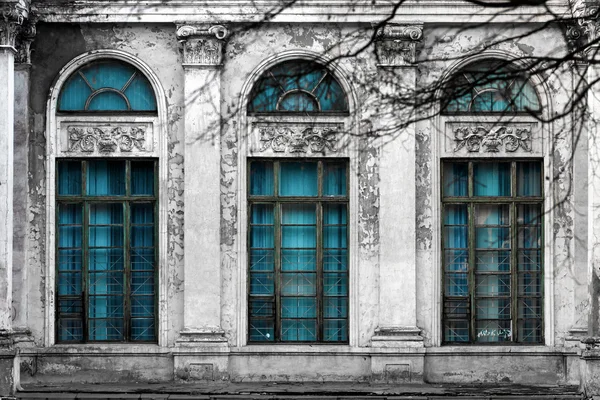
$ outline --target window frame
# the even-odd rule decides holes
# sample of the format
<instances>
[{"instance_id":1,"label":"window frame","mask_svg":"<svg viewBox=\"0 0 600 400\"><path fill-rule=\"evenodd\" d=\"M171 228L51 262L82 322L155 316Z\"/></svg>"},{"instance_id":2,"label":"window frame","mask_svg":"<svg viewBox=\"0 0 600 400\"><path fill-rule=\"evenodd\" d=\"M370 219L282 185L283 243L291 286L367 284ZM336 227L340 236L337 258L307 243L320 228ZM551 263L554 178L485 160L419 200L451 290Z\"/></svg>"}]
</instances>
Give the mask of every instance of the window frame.
<instances>
[{"instance_id":1,"label":"window frame","mask_svg":"<svg viewBox=\"0 0 600 400\"><path fill-rule=\"evenodd\" d=\"M107 158L63 157L56 157L54 161L56 174L54 181L55 205L55 219L54 230L56 237L54 244L54 270L55 276L54 283L55 299L54 326L55 344L72 344L117 343L138 344L158 344L160 334L159 327L160 317L159 313L160 279L160 244L159 221L160 215L159 204L160 198L159 171L159 159L155 157L111 157ZM89 320L88 314L89 300L88 280L89 276L89 245L87 241L89 233L89 209L91 204L111 204L120 203L124 206L123 221L124 281L123 308L123 340L88 340ZM131 340L131 281L130 243L132 223L130 209L133 203L153 203L153 216L154 270L153 299L154 340ZM60 225L59 220L60 204L82 204L82 210L82 303L83 309L80 317L82 321L82 341L76 341L60 340L60 331L59 291L58 287L60 282L59 253L60 238L59 231ZM104 196L100 195L90 196L86 195L87 167L89 161L125 161L125 195L120 196L108 195ZM153 195L131 195L131 189L131 162L153 162ZM59 188L59 163L75 161L81 163L81 195L60 195Z\"/></svg>"},{"instance_id":2,"label":"window frame","mask_svg":"<svg viewBox=\"0 0 600 400\"><path fill-rule=\"evenodd\" d=\"M441 323L440 327L441 345L446 346L541 346L545 345L546 314L545 262L546 250L546 228L544 162L543 157L531 158L440 158L440 216L439 223L440 231ZM511 336L512 340L501 342L485 342L477 341L476 326L475 255L477 248L475 242L475 220L474 209L476 204L508 205L510 217L509 233L511 246L510 267ZM446 279L445 225L446 205L467 205L468 261L469 341L447 341L444 334L446 318L445 303L448 297L452 301L452 296L446 296ZM519 205L539 205L540 212L539 221L540 243L539 247L540 255L540 268L539 272L540 292L535 298L539 298L540 310L540 337L538 342L518 342L518 305L520 297L533 298L534 296L519 296L518 280L519 276L518 265L519 248L518 243L518 232L519 228L517 210ZM510 163L510 196L474 196L474 167L474 163ZM517 192L517 166L519 162L536 162L540 167L540 196L519 196ZM444 196L444 164L466 163L468 167L466 196Z\"/></svg>"},{"instance_id":3,"label":"window frame","mask_svg":"<svg viewBox=\"0 0 600 400\"><path fill-rule=\"evenodd\" d=\"M248 157L246 164L246 211L247 215L246 228L246 284L245 293L247 305L246 320L247 345L346 345L350 344L351 320L351 249L350 242L351 238L350 187L350 169L351 161L346 157L306 157L302 158L274 157ZM315 204L316 254L316 319L317 339L313 341L281 341L281 285L281 241L281 209L283 204ZM346 317L346 341L323 341L324 290L323 257L323 209L325 204L342 204L346 206L346 256L347 268L345 272L347 280L346 295L347 308ZM251 299L250 287L251 283L251 259L250 255L252 227L251 216L253 204L273 204L273 248L274 300L274 341L256 341L250 339ZM282 196L278 194L281 162L312 162L317 163L317 183L318 191L316 196ZM251 162L271 162L273 166L273 195L251 195ZM323 182L324 170L323 166L325 162L344 164L346 192L344 196L323 196Z\"/></svg>"}]
</instances>

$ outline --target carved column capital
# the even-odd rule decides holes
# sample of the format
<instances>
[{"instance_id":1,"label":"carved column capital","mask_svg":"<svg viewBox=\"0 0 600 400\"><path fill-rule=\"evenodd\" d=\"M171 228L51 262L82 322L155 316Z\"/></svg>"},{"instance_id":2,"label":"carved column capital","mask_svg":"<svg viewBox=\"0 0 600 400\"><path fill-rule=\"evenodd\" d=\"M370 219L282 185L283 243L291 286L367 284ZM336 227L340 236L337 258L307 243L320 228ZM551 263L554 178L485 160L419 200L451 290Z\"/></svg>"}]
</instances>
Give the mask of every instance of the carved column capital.
<instances>
[{"instance_id":1,"label":"carved column capital","mask_svg":"<svg viewBox=\"0 0 600 400\"><path fill-rule=\"evenodd\" d=\"M415 24L396 25L388 24L378 29L376 33L376 54L378 61L378 66L410 66L416 62L416 49L423 36L423 23L413 23Z\"/></svg>"},{"instance_id":2,"label":"carved column capital","mask_svg":"<svg viewBox=\"0 0 600 400\"><path fill-rule=\"evenodd\" d=\"M15 57L15 62L21 64L31 64L31 45L35 37L37 32L36 27L37 20L31 18L24 23L23 23L17 36L16 45L17 53Z\"/></svg>"},{"instance_id":3,"label":"carved column capital","mask_svg":"<svg viewBox=\"0 0 600 400\"><path fill-rule=\"evenodd\" d=\"M20 27L28 16L29 12L29 2L24 0L14 0L12 1L7 1L0 3L0 46L5 47L16 48L16 39L20 29Z\"/></svg>"},{"instance_id":4,"label":"carved column capital","mask_svg":"<svg viewBox=\"0 0 600 400\"><path fill-rule=\"evenodd\" d=\"M180 25L177 30L176 35L178 39L183 45L183 61L184 65L206 67L217 67L222 65L223 56L226 40L229 35L229 31L224 25L198 26Z\"/></svg>"}]
</instances>

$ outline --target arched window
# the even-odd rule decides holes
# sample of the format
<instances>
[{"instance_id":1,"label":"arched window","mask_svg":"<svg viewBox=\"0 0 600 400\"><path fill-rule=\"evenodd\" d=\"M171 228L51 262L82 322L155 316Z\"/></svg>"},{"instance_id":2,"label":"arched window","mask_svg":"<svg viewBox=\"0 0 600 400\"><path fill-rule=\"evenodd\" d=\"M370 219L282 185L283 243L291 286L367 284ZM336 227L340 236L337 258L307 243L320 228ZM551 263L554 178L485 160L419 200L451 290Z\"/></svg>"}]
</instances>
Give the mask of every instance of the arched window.
<instances>
[{"instance_id":1,"label":"arched window","mask_svg":"<svg viewBox=\"0 0 600 400\"><path fill-rule=\"evenodd\" d=\"M451 78L443 100L442 113L528 113L540 111L540 102L537 94L531 82L519 72L509 67L506 61L496 60L485 60L487 61L473 63L464 68Z\"/></svg>"},{"instance_id":2,"label":"arched window","mask_svg":"<svg viewBox=\"0 0 600 400\"><path fill-rule=\"evenodd\" d=\"M125 53L110 50L109 54L120 58L96 58L88 62L95 54L84 55L67 66L66 78L60 77L56 86L58 92L55 116L51 116L52 145L48 146L49 179L56 180L51 193L56 209L50 216L50 229L54 229L54 241L49 247L54 253L54 281L53 294L56 300L54 337L58 343L125 342L156 342L158 338L157 284L159 273L159 231L160 210L159 205L159 174L165 155L161 153L160 116L164 109L164 103L156 104L164 97L155 95L156 84L150 84L151 71L132 65L138 61ZM132 64L121 59L132 59Z\"/></svg>"},{"instance_id":3,"label":"arched window","mask_svg":"<svg viewBox=\"0 0 600 400\"><path fill-rule=\"evenodd\" d=\"M156 100L152 88L147 78L131 65L115 60L100 60L83 66L73 73L66 82L60 95L58 111L100 111L123 112L157 112Z\"/></svg>"},{"instance_id":4,"label":"arched window","mask_svg":"<svg viewBox=\"0 0 600 400\"><path fill-rule=\"evenodd\" d=\"M266 71L255 85L251 94L248 111L252 113L297 112L307 113L326 112L348 112L348 103L346 95L336 78L323 66L314 62L302 60L292 60L281 63Z\"/></svg>"}]
</instances>

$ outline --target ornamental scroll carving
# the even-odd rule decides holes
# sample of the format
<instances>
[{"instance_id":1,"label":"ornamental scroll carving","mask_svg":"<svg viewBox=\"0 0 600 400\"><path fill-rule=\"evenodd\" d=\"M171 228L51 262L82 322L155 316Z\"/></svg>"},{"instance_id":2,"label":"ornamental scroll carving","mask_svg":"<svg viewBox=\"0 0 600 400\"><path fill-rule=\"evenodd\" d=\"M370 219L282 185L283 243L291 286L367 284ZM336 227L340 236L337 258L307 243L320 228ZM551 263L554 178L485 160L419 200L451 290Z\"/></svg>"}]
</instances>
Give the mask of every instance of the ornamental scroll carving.
<instances>
[{"instance_id":1,"label":"ornamental scroll carving","mask_svg":"<svg viewBox=\"0 0 600 400\"><path fill-rule=\"evenodd\" d=\"M136 149L140 151L145 151L144 145L146 138L146 127L125 127L121 126L113 127L88 127L70 126L67 128L68 142L68 152L85 152L89 153L97 151L101 153L131 152Z\"/></svg>"},{"instance_id":2,"label":"ornamental scroll carving","mask_svg":"<svg viewBox=\"0 0 600 400\"><path fill-rule=\"evenodd\" d=\"M227 28L221 25L215 25L208 27L197 27L185 25L179 27L176 34L179 41L183 43L183 54L184 64L199 66L218 66L222 64L222 60L225 42L229 32Z\"/></svg>"},{"instance_id":3,"label":"ornamental scroll carving","mask_svg":"<svg viewBox=\"0 0 600 400\"><path fill-rule=\"evenodd\" d=\"M454 152L457 152L465 147L468 152L481 152L496 153L502 150L509 152L515 152L520 148L527 152L532 152L532 136L530 127L520 127L498 126L491 127L479 126L462 126L453 129L455 145Z\"/></svg>"},{"instance_id":4,"label":"ornamental scroll carving","mask_svg":"<svg viewBox=\"0 0 600 400\"><path fill-rule=\"evenodd\" d=\"M289 126L283 127L265 126L258 129L260 144L259 152L270 150L277 153L306 153L310 152L315 153L322 153L326 151L337 152L339 127L329 127Z\"/></svg>"},{"instance_id":5,"label":"ornamental scroll carving","mask_svg":"<svg viewBox=\"0 0 600 400\"><path fill-rule=\"evenodd\" d=\"M380 66L405 66L410 65L416 62L416 55L417 45L423 37L423 27L420 23L413 25L387 25L377 31L376 38L376 49L378 61Z\"/></svg>"}]
</instances>

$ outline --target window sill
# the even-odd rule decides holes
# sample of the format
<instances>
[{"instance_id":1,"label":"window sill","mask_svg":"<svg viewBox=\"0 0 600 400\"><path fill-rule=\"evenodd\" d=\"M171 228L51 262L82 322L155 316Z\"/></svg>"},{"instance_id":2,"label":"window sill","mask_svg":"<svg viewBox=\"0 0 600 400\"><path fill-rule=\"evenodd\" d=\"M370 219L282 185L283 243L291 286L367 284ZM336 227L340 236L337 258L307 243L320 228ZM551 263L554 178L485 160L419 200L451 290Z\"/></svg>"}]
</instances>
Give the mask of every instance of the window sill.
<instances>
[{"instance_id":1,"label":"window sill","mask_svg":"<svg viewBox=\"0 0 600 400\"><path fill-rule=\"evenodd\" d=\"M467 344L459 346L453 345L444 345L440 347L431 347L427 348L427 354L436 355L449 355L456 356L457 354L474 355L481 355L486 356L488 355L513 353L522 355L527 354L546 354L550 355L563 354L577 354L576 349L559 347L547 346L542 344L538 345L478 345Z\"/></svg>"},{"instance_id":2,"label":"window sill","mask_svg":"<svg viewBox=\"0 0 600 400\"><path fill-rule=\"evenodd\" d=\"M128 356L149 356L169 354L170 350L155 343L83 343L81 344L55 344L49 347L26 348L22 348L20 352L23 355L29 355L50 356L54 355L59 356L83 356L101 354L106 354Z\"/></svg>"}]
</instances>

